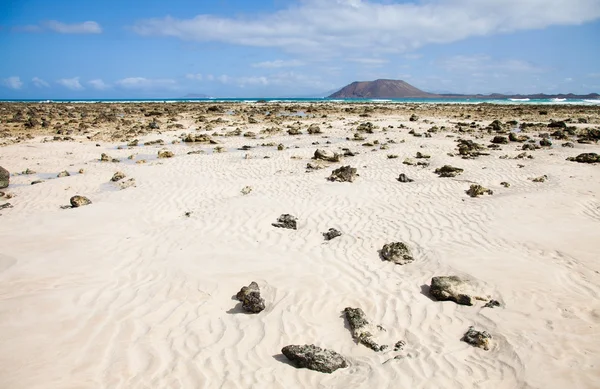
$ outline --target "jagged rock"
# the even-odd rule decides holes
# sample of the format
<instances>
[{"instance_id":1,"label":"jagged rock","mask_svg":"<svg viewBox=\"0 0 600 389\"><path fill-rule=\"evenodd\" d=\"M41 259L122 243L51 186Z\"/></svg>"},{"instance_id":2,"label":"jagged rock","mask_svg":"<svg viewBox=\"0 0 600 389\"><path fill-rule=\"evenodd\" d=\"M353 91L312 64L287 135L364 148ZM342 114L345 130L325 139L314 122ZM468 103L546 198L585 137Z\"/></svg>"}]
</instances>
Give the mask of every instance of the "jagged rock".
<instances>
[{"instance_id":1,"label":"jagged rock","mask_svg":"<svg viewBox=\"0 0 600 389\"><path fill-rule=\"evenodd\" d=\"M508 144L508 140L507 137L498 135L499 136L495 136L491 141L491 143L498 144Z\"/></svg>"},{"instance_id":2,"label":"jagged rock","mask_svg":"<svg viewBox=\"0 0 600 389\"><path fill-rule=\"evenodd\" d=\"M488 126L494 131L499 132L503 131L503 125L499 120L495 120Z\"/></svg>"},{"instance_id":3,"label":"jagged rock","mask_svg":"<svg viewBox=\"0 0 600 389\"><path fill-rule=\"evenodd\" d=\"M70 173L69 172L65 170L65 171L60 172L57 176L57 178L61 178L70 176Z\"/></svg>"},{"instance_id":4,"label":"jagged rock","mask_svg":"<svg viewBox=\"0 0 600 389\"><path fill-rule=\"evenodd\" d=\"M475 330L473 326L470 326L467 332L466 332L461 340L475 347L481 348L485 350L489 350L489 344L492 337L488 332L484 331L479 331Z\"/></svg>"},{"instance_id":5,"label":"jagged rock","mask_svg":"<svg viewBox=\"0 0 600 389\"><path fill-rule=\"evenodd\" d=\"M218 142L217 141L212 139L209 135L205 134L188 134L187 136L183 137L183 141L187 143L203 143L214 144L218 144Z\"/></svg>"},{"instance_id":6,"label":"jagged rock","mask_svg":"<svg viewBox=\"0 0 600 389\"><path fill-rule=\"evenodd\" d=\"M315 170L319 170L324 168L325 166L322 165L317 163L313 163L309 162L308 164L307 162L307 168L306 166L307 171Z\"/></svg>"},{"instance_id":7,"label":"jagged rock","mask_svg":"<svg viewBox=\"0 0 600 389\"><path fill-rule=\"evenodd\" d=\"M288 214L283 214L277 219L277 223L272 223L272 226L279 228L293 229L296 230L297 228L297 218L292 215Z\"/></svg>"},{"instance_id":8,"label":"jagged rock","mask_svg":"<svg viewBox=\"0 0 600 389\"><path fill-rule=\"evenodd\" d=\"M123 181L122 180L119 184L119 186L121 190L131 187L135 187L135 180L134 178L130 178L130 179Z\"/></svg>"},{"instance_id":9,"label":"jagged rock","mask_svg":"<svg viewBox=\"0 0 600 389\"><path fill-rule=\"evenodd\" d=\"M414 180L407 177L406 175L407 174L401 173L397 179L399 182L406 183L413 182Z\"/></svg>"},{"instance_id":10,"label":"jagged rock","mask_svg":"<svg viewBox=\"0 0 600 389\"><path fill-rule=\"evenodd\" d=\"M342 235L342 234L339 230L332 228L330 228L327 232L323 233L324 239L328 241L333 239Z\"/></svg>"},{"instance_id":11,"label":"jagged rock","mask_svg":"<svg viewBox=\"0 0 600 389\"><path fill-rule=\"evenodd\" d=\"M396 342L394 346L394 351L401 351L406 346L406 342L402 340Z\"/></svg>"},{"instance_id":12,"label":"jagged rock","mask_svg":"<svg viewBox=\"0 0 600 389\"><path fill-rule=\"evenodd\" d=\"M79 207L91 204L93 202L87 198L83 196L77 195L70 198L70 203L73 208Z\"/></svg>"},{"instance_id":13,"label":"jagged rock","mask_svg":"<svg viewBox=\"0 0 600 389\"><path fill-rule=\"evenodd\" d=\"M332 151L320 149L317 149L314 154L313 159L318 160L322 160L330 162L339 162L340 160L340 156L339 154Z\"/></svg>"},{"instance_id":14,"label":"jagged rock","mask_svg":"<svg viewBox=\"0 0 600 389\"><path fill-rule=\"evenodd\" d=\"M0 210L4 209L13 208L13 205L12 204L7 202L8 203L5 203L0 205Z\"/></svg>"},{"instance_id":15,"label":"jagged rock","mask_svg":"<svg viewBox=\"0 0 600 389\"><path fill-rule=\"evenodd\" d=\"M552 145L552 143L549 139L543 138L544 139L540 140L540 146L547 147L553 146Z\"/></svg>"},{"instance_id":16,"label":"jagged rock","mask_svg":"<svg viewBox=\"0 0 600 389\"><path fill-rule=\"evenodd\" d=\"M372 326L367 319L364 311L360 308L356 308L346 307L344 310L345 317L350 327L353 337L356 341L377 352L384 350L387 346L378 344L374 341L372 332L373 330Z\"/></svg>"},{"instance_id":17,"label":"jagged rock","mask_svg":"<svg viewBox=\"0 0 600 389\"><path fill-rule=\"evenodd\" d=\"M455 177L460 174L464 171L464 169L455 167L448 165L444 165L444 166L435 170L434 173L439 175L441 177Z\"/></svg>"},{"instance_id":18,"label":"jagged rock","mask_svg":"<svg viewBox=\"0 0 600 389\"><path fill-rule=\"evenodd\" d=\"M320 128L317 124L311 124L308 128L307 130L308 134L321 134L322 132Z\"/></svg>"},{"instance_id":19,"label":"jagged rock","mask_svg":"<svg viewBox=\"0 0 600 389\"><path fill-rule=\"evenodd\" d=\"M482 186L478 184L472 184L468 190L465 192L471 197L477 197L484 194L493 195L493 191Z\"/></svg>"},{"instance_id":20,"label":"jagged rock","mask_svg":"<svg viewBox=\"0 0 600 389\"><path fill-rule=\"evenodd\" d=\"M531 178L532 181L535 182L543 183L544 182L548 179L547 175L543 175L535 178Z\"/></svg>"},{"instance_id":21,"label":"jagged rock","mask_svg":"<svg viewBox=\"0 0 600 389\"><path fill-rule=\"evenodd\" d=\"M127 176L122 172L119 171L115 173L111 179L112 182L117 182L121 180Z\"/></svg>"},{"instance_id":22,"label":"jagged rock","mask_svg":"<svg viewBox=\"0 0 600 389\"><path fill-rule=\"evenodd\" d=\"M289 345L284 347L281 351L297 368L306 368L325 373L332 373L338 369L342 368L346 368L348 364L343 356L334 351L321 348L312 344L310 345Z\"/></svg>"},{"instance_id":23,"label":"jagged rock","mask_svg":"<svg viewBox=\"0 0 600 389\"><path fill-rule=\"evenodd\" d=\"M253 281L247 286L242 287L240 291L236 295L236 299L242 302L242 307L246 312L253 313L258 313L265 309L265 301L260 295L260 291L259 287L257 283Z\"/></svg>"},{"instance_id":24,"label":"jagged rock","mask_svg":"<svg viewBox=\"0 0 600 389\"><path fill-rule=\"evenodd\" d=\"M358 131L365 132L370 134L374 132L374 127L372 123L370 122L364 122L366 123L361 123L357 128L356 130Z\"/></svg>"},{"instance_id":25,"label":"jagged rock","mask_svg":"<svg viewBox=\"0 0 600 389\"><path fill-rule=\"evenodd\" d=\"M349 182L353 182L358 175L357 173L357 169L352 167L348 165L349 166L343 166L337 169L333 170L331 174L328 178L329 181Z\"/></svg>"},{"instance_id":26,"label":"jagged rock","mask_svg":"<svg viewBox=\"0 0 600 389\"><path fill-rule=\"evenodd\" d=\"M571 157L567 158L568 161L572 161L580 163L595 163L600 162L600 155L595 153L582 153L575 157Z\"/></svg>"},{"instance_id":27,"label":"jagged rock","mask_svg":"<svg viewBox=\"0 0 600 389\"><path fill-rule=\"evenodd\" d=\"M172 158L174 155L174 153L168 150L162 150L158 152L158 158Z\"/></svg>"},{"instance_id":28,"label":"jagged rock","mask_svg":"<svg viewBox=\"0 0 600 389\"><path fill-rule=\"evenodd\" d=\"M144 143L145 146L156 145L164 145L165 141L161 139L157 139L157 140L145 142Z\"/></svg>"},{"instance_id":29,"label":"jagged rock","mask_svg":"<svg viewBox=\"0 0 600 389\"><path fill-rule=\"evenodd\" d=\"M467 282L459 277L455 276L437 276L432 278L429 292L431 296L440 301L452 301L460 305L473 305L473 297L467 294L466 290L470 289Z\"/></svg>"},{"instance_id":30,"label":"jagged rock","mask_svg":"<svg viewBox=\"0 0 600 389\"><path fill-rule=\"evenodd\" d=\"M506 182L501 182L500 184L506 188L509 188L510 187L510 183Z\"/></svg>"},{"instance_id":31,"label":"jagged rock","mask_svg":"<svg viewBox=\"0 0 600 389\"><path fill-rule=\"evenodd\" d=\"M139 140L137 139L135 139L131 141L126 145L129 147L133 147L138 146L139 142Z\"/></svg>"},{"instance_id":32,"label":"jagged rock","mask_svg":"<svg viewBox=\"0 0 600 389\"><path fill-rule=\"evenodd\" d=\"M501 306L500 302L496 301L498 300L493 300L488 301L484 306L484 308L490 308L499 307Z\"/></svg>"},{"instance_id":33,"label":"jagged rock","mask_svg":"<svg viewBox=\"0 0 600 389\"><path fill-rule=\"evenodd\" d=\"M116 158L113 158L108 155L102 152L100 160L102 162L118 162L120 161Z\"/></svg>"},{"instance_id":34,"label":"jagged rock","mask_svg":"<svg viewBox=\"0 0 600 389\"><path fill-rule=\"evenodd\" d=\"M388 261L393 262L399 265L404 265L413 262L414 260L409 248L407 247L405 243L399 242L392 242L384 245L380 252L382 259Z\"/></svg>"},{"instance_id":35,"label":"jagged rock","mask_svg":"<svg viewBox=\"0 0 600 389\"><path fill-rule=\"evenodd\" d=\"M243 195L247 195L248 194L253 190L252 187L248 186L244 186L246 187L242 188L241 192Z\"/></svg>"},{"instance_id":36,"label":"jagged rock","mask_svg":"<svg viewBox=\"0 0 600 389\"><path fill-rule=\"evenodd\" d=\"M458 139L458 148L459 154L463 156L463 159L473 158L484 155L489 155L489 153L484 153L480 151L486 148L482 145L470 140Z\"/></svg>"},{"instance_id":37,"label":"jagged rock","mask_svg":"<svg viewBox=\"0 0 600 389\"><path fill-rule=\"evenodd\" d=\"M10 175L9 171L4 168L0 166L0 189L2 189L8 187L10 182Z\"/></svg>"}]
</instances>

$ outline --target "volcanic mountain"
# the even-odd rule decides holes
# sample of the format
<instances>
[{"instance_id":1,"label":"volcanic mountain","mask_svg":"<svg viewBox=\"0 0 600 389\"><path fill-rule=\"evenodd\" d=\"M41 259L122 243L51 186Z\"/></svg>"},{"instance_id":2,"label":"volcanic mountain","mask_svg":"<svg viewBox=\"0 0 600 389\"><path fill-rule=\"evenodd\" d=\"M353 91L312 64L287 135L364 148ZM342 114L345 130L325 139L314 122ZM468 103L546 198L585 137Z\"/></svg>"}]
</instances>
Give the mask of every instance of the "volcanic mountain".
<instances>
[{"instance_id":1,"label":"volcanic mountain","mask_svg":"<svg viewBox=\"0 0 600 389\"><path fill-rule=\"evenodd\" d=\"M353 82L345 87L329 96L329 98L428 98L441 97L438 95L429 93L421 90L401 80L379 79L374 81Z\"/></svg>"}]
</instances>

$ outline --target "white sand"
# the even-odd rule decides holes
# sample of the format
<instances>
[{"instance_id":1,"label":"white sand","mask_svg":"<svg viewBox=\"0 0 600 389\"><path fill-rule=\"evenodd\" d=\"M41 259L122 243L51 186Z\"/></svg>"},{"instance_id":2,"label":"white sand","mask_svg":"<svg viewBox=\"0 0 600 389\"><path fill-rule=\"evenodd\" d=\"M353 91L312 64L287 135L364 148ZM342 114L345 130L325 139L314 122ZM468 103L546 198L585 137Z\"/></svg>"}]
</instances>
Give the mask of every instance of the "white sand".
<instances>
[{"instance_id":1,"label":"white sand","mask_svg":"<svg viewBox=\"0 0 600 389\"><path fill-rule=\"evenodd\" d=\"M341 161L357 168L360 176L354 183L332 183L325 180L332 168L306 173L304 169L321 136L277 136L262 140L220 138L230 151L211 155L209 145L166 145L177 156L167 160L156 160L157 145L116 151L117 144L85 142L40 142L40 138L0 149L0 164L14 173L31 167L37 174L11 177L12 208L0 212L0 389L102 388L596 388L600 386L600 167L565 161L565 157L600 150L600 145L535 151L533 160L498 159L501 154L518 155L515 143L473 161L445 155L456 147L453 139L437 133L432 139L411 137L406 130L393 129L387 136L406 143L390 144L389 150L377 150L344 140L348 121L336 120L326 132L333 144L328 148L349 147L361 155ZM501 301L506 306L493 309L434 301L421 291L434 275L465 275L480 283L483 293ZM333 349L348 358L351 367L327 374L292 367L279 352L284 345L307 343ZM388 329L377 340L389 345L406 340L405 351L376 353L354 342L341 314L346 306L362 308L372 321ZM239 314L232 296L251 281L259 283L267 309L256 315ZM381 261L377 252L385 242L406 241L417 259L404 267ZM493 348L488 352L459 341L470 325L493 334ZM298 231L273 228L270 224L285 212L299 217ZM121 190L109 180L117 169L136 179L137 187ZM418 150L432 155L430 168L402 165L404 158L413 157ZM439 178L431 172L446 163L466 169L458 178ZM471 199L464 192L473 181L493 189L494 195ZM94 204L76 209L60 210L75 193L89 197ZM271 141L291 147L283 152L268 146L240 152L237 147ZM321 234L334 226L345 235L325 243ZM53 177L66 168L73 175L29 186L34 179ZM407 117L370 120L379 125L408 123ZM102 163L97 160L102 152L125 160L120 163ZM134 152L149 160L144 166L124 159ZM407 185L395 181L402 171L416 181ZM190 148L208 150L207 155L185 155ZM527 179L545 174L549 177L544 184ZM239 192L247 184L254 189L247 197ZM177 132L160 135L169 144ZM385 141L380 133L368 137ZM487 145L489 135L478 141Z\"/></svg>"}]
</instances>

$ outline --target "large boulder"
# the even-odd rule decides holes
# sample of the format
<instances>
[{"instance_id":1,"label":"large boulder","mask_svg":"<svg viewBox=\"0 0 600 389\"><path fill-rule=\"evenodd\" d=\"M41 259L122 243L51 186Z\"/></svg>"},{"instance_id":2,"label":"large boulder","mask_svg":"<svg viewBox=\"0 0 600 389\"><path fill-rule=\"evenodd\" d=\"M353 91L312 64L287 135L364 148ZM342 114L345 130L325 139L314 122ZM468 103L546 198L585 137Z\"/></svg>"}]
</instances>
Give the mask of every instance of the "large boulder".
<instances>
[{"instance_id":1,"label":"large boulder","mask_svg":"<svg viewBox=\"0 0 600 389\"><path fill-rule=\"evenodd\" d=\"M414 260L410 251L406 244L401 242L392 242L384 245L380 252L382 259L392 262L399 265L404 265L413 262Z\"/></svg>"},{"instance_id":2,"label":"large boulder","mask_svg":"<svg viewBox=\"0 0 600 389\"><path fill-rule=\"evenodd\" d=\"M4 168L0 166L0 190L9 186L10 179L10 175L9 171Z\"/></svg>"},{"instance_id":3,"label":"large boulder","mask_svg":"<svg viewBox=\"0 0 600 389\"><path fill-rule=\"evenodd\" d=\"M325 373L332 373L338 369L342 368L346 368L348 364L344 357L332 350L324 349L314 345L287 345L281 351L297 368L306 368Z\"/></svg>"},{"instance_id":4,"label":"large boulder","mask_svg":"<svg viewBox=\"0 0 600 389\"><path fill-rule=\"evenodd\" d=\"M348 307L344 309L345 317L349 325L354 339L365 346L377 352L382 351L388 347L385 345L380 345L375 342L373 338L373 334L374 330L372 325L368 321L364 312L361 308L354 308Z\"/></svg>"},{"instance_id":5,"label":"large boulder","mask_svg":"<svg viewBox=\"0 0 600 389\"><path fill-rule=\"evenodd\" d=\"M260 295L260 291L259 287L257 283L253 281L247 286L242 287L240 291L236 295L237 299L242 302L242 307L246 312L253 313L258 313L265 309L265 301Z\"/></svg>"},{"instance_id":6,"label":"large boulder","mask_svg":"<svg viewBox=\"0 0 600 389\"><path fill-rule=\"evenodd\" d=\"M571 157L567 158L568 161L572 161L580 163L596 163L600 162L600 155L595 153L582 153L575 157Z\"/></svg>"},{"instance_id":7,"label":"large boulder","mask_svg":"<svg viewBox=\"0 0 600 389\"><path fill-rule=\"evenodd\" d=\"M469 295L470 291L470 285L464 280L456 276L437 276L432 278L429 292L431 296L440 301L452 301L460 305L473 305L473 297Z\"/></svg>"},{"instance_id":8,"label":"large boulder","mask_svg":"<svg viewBox=\"0 0 600 389\"><path fill-rule=\"evenodd\" d=\"M352 167L348 165L349 166L343 166L337 169L333 170L331 174L328 178L329 181L349 182L353 182L358 175L357 173L357 169Z\"/></svg>"}]
</instances>

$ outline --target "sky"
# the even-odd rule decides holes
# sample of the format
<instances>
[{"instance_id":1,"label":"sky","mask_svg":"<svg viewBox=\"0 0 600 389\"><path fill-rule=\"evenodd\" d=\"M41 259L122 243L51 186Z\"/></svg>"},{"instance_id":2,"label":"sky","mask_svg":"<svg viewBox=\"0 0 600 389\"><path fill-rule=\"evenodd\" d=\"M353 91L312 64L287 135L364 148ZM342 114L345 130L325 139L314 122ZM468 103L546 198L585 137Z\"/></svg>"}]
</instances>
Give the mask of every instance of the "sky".
<instances>
[{"instance_id":1,"label":"sky","mask_svg":"<svg viewBox=\"0 0 600 389\"><path fill-rule=\"evenodd\" d=\"M354 81L367 81L382 78L403 80L425 91L441 93L571 93L582 94L600 92L600 0L209 0L0 0L0 99L177 98L192 94L203 94L216 97L322 97Z\"/></svg>"}]
</instances>

